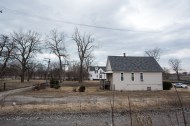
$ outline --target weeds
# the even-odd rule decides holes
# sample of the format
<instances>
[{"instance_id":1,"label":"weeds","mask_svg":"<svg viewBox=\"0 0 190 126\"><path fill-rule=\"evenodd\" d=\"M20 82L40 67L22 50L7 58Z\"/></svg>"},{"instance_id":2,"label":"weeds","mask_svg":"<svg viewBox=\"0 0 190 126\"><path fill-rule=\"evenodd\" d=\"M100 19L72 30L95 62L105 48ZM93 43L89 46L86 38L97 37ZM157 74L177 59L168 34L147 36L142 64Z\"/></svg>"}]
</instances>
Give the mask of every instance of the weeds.
<instances>
[{"instance_id":1,"label":"weeds","mask_svg":"<svg viewBox=\"0 0 190 126\"><path fill-rule=\"evenodd\" d=\"M178 92L176 88L175 87L176 94L178 98L181 110L182 110L183 119L184 123L185 126L187 126L187 124L184 111L183 105L180 97Z\"/></svg>"},{"instance_id":2,"label":"weeds","mask_svg":"<svg viewBox=\"0 0 190 126\"><path fill-rule=\"evenodd\" d=\"M133 126L132 113L131 106L131 102L129 98L129 96L127 96L129 105L130 117L131 126Z\"/></svg>"},{"instance_id":3,"label":"weeds","mask_svg":"<svg viewBox=\"0 0 190 126\"><path fill-rule=\"evenodd\" d=\"M140 126L153 126L152 118L148 115L141 115L137 113L135 114L137 125Z\"/></svg>"},{"instance_id":4,"label":"weeds","mask_svg":"<svg viewBox=\"0 0 190 126\"><path fill-rule=\"evenodd\" d=\"M115 91L112 91L112 99L110 96L109 102L110 100L111 113L111 126L114 126L114 110L115 96Z\"/></svg>"}]
</instances>

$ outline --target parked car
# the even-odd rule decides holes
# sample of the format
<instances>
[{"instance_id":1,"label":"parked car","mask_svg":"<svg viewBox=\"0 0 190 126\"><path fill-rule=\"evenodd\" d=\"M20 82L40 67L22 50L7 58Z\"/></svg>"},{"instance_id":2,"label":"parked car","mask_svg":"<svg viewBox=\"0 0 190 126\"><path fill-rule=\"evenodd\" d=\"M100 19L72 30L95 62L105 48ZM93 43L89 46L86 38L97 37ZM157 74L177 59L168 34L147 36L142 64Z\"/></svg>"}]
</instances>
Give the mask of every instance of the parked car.
<instances>
[{"instance_id":1,"label":"parked car","mask_svg":"<svg viewBox=\"0 0 190 126\"><path fill-rule=\"evenodd\" d=\"M187 85L182 83L176 83L172 85L175 87L178 88L187 88Z\"/></svg>"}]
</instances>

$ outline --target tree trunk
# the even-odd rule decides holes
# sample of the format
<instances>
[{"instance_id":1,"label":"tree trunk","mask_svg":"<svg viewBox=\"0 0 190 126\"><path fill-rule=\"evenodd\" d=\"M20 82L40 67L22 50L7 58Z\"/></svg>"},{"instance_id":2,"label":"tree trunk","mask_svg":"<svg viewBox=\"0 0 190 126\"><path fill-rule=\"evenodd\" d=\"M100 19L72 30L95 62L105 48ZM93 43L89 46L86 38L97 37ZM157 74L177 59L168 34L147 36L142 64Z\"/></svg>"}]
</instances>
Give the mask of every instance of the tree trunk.
<instances>
[{"instance_id":1,"label":"tree trunk","mask_svg":"<svg viewBox=\"0 0 190 126\"><path fill-rule=\"evenodd\" d=\"M30 73L28 69L28 75L27 80L29 83L30 77Z\"/></svg>"},{"instance_id":2,"label":"tree trunk","mask_svg":"<svg viewBox=\"0 0 190 126\"><path fill-rule=\"evenodd\" d=\"M21 76L21 83L25 82L24 81L24 73L22 71Z\"/></svg>"},{"instance_id":3,"label":"tree trunk","mask_svg":"<svg viewBox=\"0 0 190 126\"><path fill-rule=\"evenodd\" d=\"M83 62L81 62L80 66L80 70L79 83L82 83L83 79Z\"/></svg>"},{"instance_id":4,"label":"tree trunk","mask_svg":"<svg viewBox=\"0 0 190 126\"><path fill-rule=\"evenodd\" d=\"M27 81L29 82L33 75L33 69L32 71L28 71L28 76Z\"/></svg>"},{"instance_id":5,"label":"tree trunk","mask_svg":"<svg viewBox=\"0 0 190 126\"><path fill-rule=\"evenodd\" d=\"M178 82L180 80L180 76L177 70L176 73Z\"/></svg>"},{"instance_id":6,"label":"tree trunk","mask_svg":"<svg viewBox=\"0 0 190 126\"><path fill-rule=\"evenodd\" d=\"M24 81L25 71L25 65L23 63L21 73L21 83L25 82Z\"/></svg>"},{"instance_id":7,"label":"tree trunk","mask_svg":"<svg viewBox=\"0 0 190 126\"><path fill-rule=\"evenodd\" d=\"M7 65L8 59L7 57L6 60L4 62L0 72L0 78L4 75L4 71Z\"/></svg>"},{"instance_id":8,"label":"tree trunk","mask_svg":"<svg viewBox=\"0 0 190 126\"><path fill-rule=\"evenodd\" d=\"M60 68L59 71L59 78L61 84L63 80L62 77L62 66L61 57L59 57Z\"/></svg>"}]
</instances>

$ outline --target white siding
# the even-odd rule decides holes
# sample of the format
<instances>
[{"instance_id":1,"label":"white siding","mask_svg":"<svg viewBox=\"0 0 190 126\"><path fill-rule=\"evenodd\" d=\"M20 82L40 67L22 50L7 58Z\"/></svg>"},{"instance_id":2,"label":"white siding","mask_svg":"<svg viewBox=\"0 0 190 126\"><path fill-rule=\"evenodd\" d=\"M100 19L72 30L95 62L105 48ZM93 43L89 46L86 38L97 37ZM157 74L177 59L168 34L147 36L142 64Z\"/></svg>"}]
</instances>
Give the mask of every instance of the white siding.
<instances>
[{"instance_id":1,"label":"white siding","mask_svg":"<svg viewBox=\"0 0 190 126\"><path fill-rule=\"evenodd\" d=\"M142 72L143 73L143 81L141 81L140 76L140 74L141 72L130 72L130 73L128 72L124 72L120 71L122 72L114 72L113 75L113 83L115 86L115 90L147 90L147 87L151 87L151 90L163 90L162 83L162 73L160 72ZM134 81L132 81L131 77L131 73L135 73L134 74ZM121 79L121 73L124 73L123 76L124 76L124 80L122 82Z\"/></svg>"},{"instance_id":2,"label":"white siding","mask_svg":"<svg viewBox=\"0 0 190 126\"><path fill-rule=\"evenodd\" d=\"M107 60L106 70L108 71L112 71L111 67L110 62L111 61Z\"/></svg>"},{"instance_id":3,"label":"white siding","mask_svg":"<svg viewBox=\"0 0 190 126\"><path fill-rule=\"evenodd\" d=\"M96 74L95 71L89 71L89 79L92 80L106 79L106 74L101 74L102 73L106 72L104 70L100 68L97 72ZM102 75L102 78L100 78L100 74Z\"/></svg>"}]
</instances>

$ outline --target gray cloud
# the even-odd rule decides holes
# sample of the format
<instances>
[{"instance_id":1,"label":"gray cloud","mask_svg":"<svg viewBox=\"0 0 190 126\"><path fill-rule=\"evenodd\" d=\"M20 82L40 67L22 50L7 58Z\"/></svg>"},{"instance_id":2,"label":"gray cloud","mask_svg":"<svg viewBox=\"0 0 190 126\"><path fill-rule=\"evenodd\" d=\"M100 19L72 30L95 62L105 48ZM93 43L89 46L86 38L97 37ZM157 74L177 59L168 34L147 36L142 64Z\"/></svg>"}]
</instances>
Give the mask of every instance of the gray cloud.
<instances>
[{"instance_id":1,"label":"gray cloud","mask_svg":"<svg viewBox=\"0 0 190 126\"><path fill-rule=\"evenodd\" d=\"M27 30L31 29L43 34L48 34L51 29L56 28L60 31L67 33L68 38L66 42L68 53L70 53L72 59L77 59L76 47L74 42L70 38L75 28L78 27L83 32L88 32L93 33L97 44L99 48L95 50L94 54L96 57L96 63L100 65L105 65L107 56L110 55L122 55L124 51L129 55L139 55L143 56L145 50L157 47L161 48L163 52L159 63L163 66L168 66L168 59L172 57L177 57L181 59L186 70L190 71L188 64L190 64L190 58L188 53L190 49L190 12L190 0L174 0L170 1L160 0L148 0L144 1L140 0L128 0L124 1L110 0L76 0L53 0L35 0L31 1L25 0L7 0L5 1L1 0L0 7L4 12L0 15L0 24L1 34L5 34L22 29ZM102 26L123 29L127 29L130 31L120 31L87 27L69 24L60 21L67 21L98 26ZM47 19L43 17L48 17Z\"/></svg>"}]
</instances>

